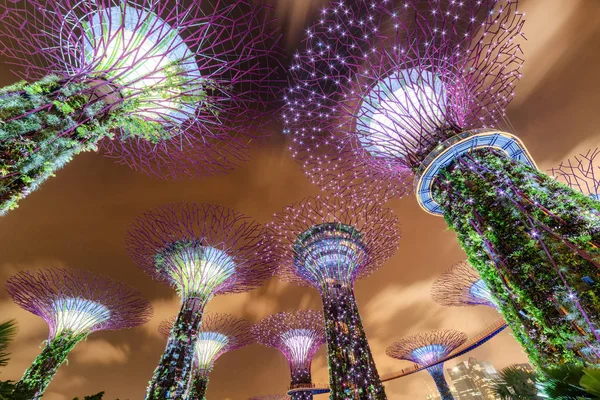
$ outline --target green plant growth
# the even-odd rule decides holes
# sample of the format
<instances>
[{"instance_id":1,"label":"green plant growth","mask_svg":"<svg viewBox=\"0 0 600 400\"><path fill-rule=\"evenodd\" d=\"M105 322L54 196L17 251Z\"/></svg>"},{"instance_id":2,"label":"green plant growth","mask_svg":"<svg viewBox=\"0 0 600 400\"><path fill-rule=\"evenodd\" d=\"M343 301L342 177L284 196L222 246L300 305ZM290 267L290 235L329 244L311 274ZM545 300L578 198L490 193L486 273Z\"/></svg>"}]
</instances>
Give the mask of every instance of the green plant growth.
<instances>
[{"instance_id":1,"label":"green plant growth","mask_svg":"<svg viewBox=\"0 0 600 400\"><path fill-rule=\"evenodd\" d=\"M523 345L533 364L540 368L556 366L566 363L599 363L591 345L598 342L590 325L597 327L600 320L600 273L600 203L579 193L532 168L507 158L500 152L490 149L479 149L462 157L444 170L434 186L434 197L442 206L447 224L454 230L472 265L476 268L494 296L499 308L518 341Z\"/></svg>"},{"instance_id":2,"label":"green plant growth","mask_svg":"<svg viewBox=\"0 0 600 400\"><path fill-rule=\"evenodd\" d=\"M19 201L33 191L81 152L96 151L99 143L103 138L113 139L117 131L119 140L125 141L133 137L155 144L171 138L182 126L181 116L175 117L162 113L160 119L151 111L158 103L166 101L174 108L183 107L188 114L200 110L218 116L220 109L210 101L208 94L217 91L225 92L229 89L210 80L203 80L199 83L190 81L176 62L165 67L166 78L164 82L131 92L125 88L117 88L99 78L80 81L51 76L34 83L20 82L0 89L0 216L17 207Z\"/></svg>"},{"instance_id":3,"label":"green plant growth","mask_svg":"<svg viewBox=\"0 0 600 400\"><path fill-rule=\"evenodd\" d=\"M72 83L61 81L57 76L50 76L31 84L22 82L0 89L0 215L16 207L18 201L36 188L80 152L95 150L99 140L107 133L99 127L104 105L101 100L89 105L89 86L84 83Z\"/></svg>"},{"instance_id":4,"label":"green plant growth","mask_svg":"<svg viewBox=\"0 0 600 400\"><path fill-rule=\"evenodd\" d=\"M529 372L515 366L509 366L499 371L499 377L495 379L492 388L497 397L503 400L536 400L540 398L537 395L537 389L536 384L537 376L534 372Z\"/></svg>"},{"instance_id":5,"label":"green plant growth","mask_svg":"<svg viewBox=\"0 0 600 400\"><path fill-rule=\"evenodd\" d=\"M47 341L45 347L26 371L21 379L15 386L13 394L16 398L37 399L41 397L60 366L66 361L68 355L75 346L87 336L87 333L76 335L67 332L59 335Z\"/></svg>"},{"instance_id":6,"label":"green plant growth","mask_svg":"<svg viewBox=\"0 0 600 400\"><path fill-rule=\"evenodd\" d=\"M10 353L8 351L8 347L16 335L16 324L14 320L11 320L0 323L0 366L2 367L6 366L9 360ZM15 384L9 380L7 381L0 381L0 400L9 400Z\"/></svg>"},{"instance_id":7,"label":"green plant growth","mask_svg":"<svg viewBox=\"0 0 600 400\"><path fill-rule=\"evenodd\" d=\"M76 397L72 400L102 400L105 392L103 391L92 395L83 397L83 399L78 398L80 397Z\"/></svg>"}]
</instances>

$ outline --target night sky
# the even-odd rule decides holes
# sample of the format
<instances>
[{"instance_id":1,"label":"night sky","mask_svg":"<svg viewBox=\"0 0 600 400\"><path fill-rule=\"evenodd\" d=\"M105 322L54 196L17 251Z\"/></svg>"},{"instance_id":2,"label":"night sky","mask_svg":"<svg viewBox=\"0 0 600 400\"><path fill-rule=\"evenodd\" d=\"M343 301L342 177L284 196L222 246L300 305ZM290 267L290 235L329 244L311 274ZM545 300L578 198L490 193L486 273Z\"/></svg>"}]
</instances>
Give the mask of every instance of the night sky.
<instances>
[{"instance_id":1,"label":"night sky","mask_svg":"<svg viewBox=\"0 0 600 400\"><path fill-rule=\"evenodd\" d=\"M157 332L158 323L176 313L180 303L173 289L149 278L131 261L123 245L128 224L146 209L169 202L187 201L210 202L229 206L266 224L281 207L318 193L286 150L286 138L281 135L281 126L275 115L269 127L272 134L266 145L254 146L253 160L228 175L202 180L171 182L157 180L131 170L97 154L80 155L0 221L0 278L2 282L19 270L49 266L63 266L101 272L138 288L154 304L155 314L149 323L136 329L95 333L76 347L51 384L44 399L61 400L106 391L105 399L141 399L166 342ZM600 144L600 2L596 0L522 0L522 9L526 14L523 80L518 84L516 98L508 110L509 119L541 169L548 169L569 157ZM500 317L488 307L443 308L430 299L429 290L435 277L466 256L441 218L428 215L419 208L413 196L389 203L400 219L402 234L399 250L378 272L356 283L356 297L376 363L381 376L411 365L407 362L393 360L384 354L387 345L403 336L431 329L459 329L472 336ZM256 395L285 392L289 382L288 365L278 351L255 344L220 357L210 378L207 399L244 399ZM249 293L215 297L208 305L208 311L226 312L255 321L269 314L287 310L321 308L320 297L315 289L294 286L272 279L260 288ZM46 322L14 305L3 290L0 294L0 320L15 318L20 328L11 349L12 357L9 366L0 370L0 379L18 379L40 350L40 346L47 337ZM300 39L302 29L315 14L308 0L279 0L278 13L287 29L282 45L292 50ZM508 331L466 356L447 363L451 365L470 356L489 361L498 368L527 359ZM424 399L435 387L427 372L385 383L389 399ZM328 381L326 360L322 349L313 363L313 380L318 383ZM8 66L0 62L0 84L5 85L16 81Z\"/></svg>"}]
</instances>

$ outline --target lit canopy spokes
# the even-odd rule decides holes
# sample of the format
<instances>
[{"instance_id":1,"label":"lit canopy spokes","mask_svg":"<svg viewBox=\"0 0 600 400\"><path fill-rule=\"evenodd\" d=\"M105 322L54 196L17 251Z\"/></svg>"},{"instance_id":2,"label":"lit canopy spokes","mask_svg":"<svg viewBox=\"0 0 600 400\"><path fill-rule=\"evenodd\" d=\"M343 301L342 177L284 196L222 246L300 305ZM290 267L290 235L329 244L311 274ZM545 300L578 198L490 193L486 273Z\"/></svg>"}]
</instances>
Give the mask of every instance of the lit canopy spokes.
<instances>
[{"instance_id":1,"label":"lit canopy spokes","mask_svg":"<svg viewBox=\"0 0 600 400\"><path fill-rule=\"evenodd\" d=\"M315 341L314 332L307 329L293 329L284 333L281 338L282 342L288 349L291 361L296 365L303 365L313 357L309 357L309 353Z\"/></svg>"},{"instance_id":2,"label":"lit canopy spokes","mask_svg":"<svg viewBox=\"0 0 600 400\"><path fill-rule=\"evenodd\" d=\"M200 332L195 345L196 357L196 361L199 371L211 371L214 362L227 346L229 339L226 335L218 332Z\"/></svg>"},{"instance_id":3,"label":"lit canopy spokes","mask_svg":"<svg viewBox=\"0 0 600 400\"><path fill-rule=\"evenodd\" d=\"M56 334L60 335L64 333L70 333L76 335L88 332L96 325L108 320L111 314L107 307L97 302L80 298L59 298L52 302L53 314L55 319L54 323L56 327Z\"/></svg>"},{"instance_id":4,"label":"lit canopy spokes","mask_svg":"<svg viewBox=\"0 0 600 400\"><path fill-rule=\"evenodd\" d=\"M149 119L172 124L182 123L193 116L197 107L202 104L194 104L193 97L202 93L202 78L193 53L179 35L178 31L151 11L129 5L124 2L119 5L99 10L91 15L87 15L77 24L83 28L83 51L86 62L103 78L118 86L124 96L133 99L138 103L136 112ZM64 55L69 58L69 52Z\"/></svg>"},{"instance_id":5,"label":"lit canopy spokes","mask_svg":"<svg viewBox=\"0 0 600 400\"><path fill-rule=\"evenodd\" d=\"M372 156L386 158L396 161L418 151L427 137L431 136L445 124L445 115L447 107L447 98L446 89L442 83L440 76L425 69L411 68L393 72L386 78L378 82L366 95L357 114L357 127L360 143Z\"/></svg>"},{"instance_id":6,"label":"lit canopy spokes","mask_svg":"<svg viewBox=\"0 0 600 400\"><path fill-rule=\"evenodd\" d=\"M467 340L467 335L463 332L451 330L432 330L434 331L423 332L410 336L404 338L390 345L386 350L386 354L393 358L408 360L416 363L422 366L427 366L438 362L446 357Z\"/></svg>"},{"instance_id":7,"label":"lit canopy spokes","mask_svg":"<svg viewBox=\"0 0 600 400\"><path fill-rule=\"evenodd\" d=\"M351 286L362 265L369 261L361 240L361 234L355 227L338 223L324 223L313 227L298 237L295 246L296 257L295 264L299 274L315 285L328 284L341 284Z\"/></svg>"},{"instance_id":8,"label":"lit canopy spokes","mask_svg":"<svg viewBox=\"0 0 600 400\"><path fill-rule=\"evenodd\" d=\"M228 255L226 251L203 245L201 240L191 240L189 241L180 241L169 244L165 250L156 256L156 268L168 274L176 285L182 297L199 296L210 296L215 290L234 274L236 265L232 257Z\"/></svg>"},{"instance_id":9,"label":"lit canopy spokes","mask_svg":"<svg viewBox=\"0 0 600 400\"><path fill-rule=\"evenodd\" d=\"M218 293L239 292L250 290L258 286L272 274L273 265L272 244L266 240L264 227L243 214L224 206L202 203L176 203L158 207L148 211L134 221L129 230L127 238L127 248L135 262L155 278L175 286L183 297L192 296L207 300Z\"/></svg>"},{"instance_id":10,"label":"lit canopy spokes","mask_svg":"<svg viewBox=\"0 0 600 400\"><path fill-rule=\"evenodd\" d=\"M440 304L446 306L469 306L484 305L497 308L496 302L487 284L481 278L478 272L465 260L454 265L448 270L440 275L433 284L431 288L431 294L433 299Z\"/></svg>"},{"instance_id":11,"label":"lit canopy spokes","mask_svg":"<svg viewBox=\"0 0 600 400\"><path fill-rule=\"evenodd\" d=\"M269 225L272 229L274 251L281 259L279 274L282 279L298 284L309 285L323 291L329 284L339 284L352 288L355 279L367 276L381 266L393 253L397 247L400 234L397 228L397 218L389 209L354 198L332 197L309 197L277 213Z\"/></svg>"}]
</instances>

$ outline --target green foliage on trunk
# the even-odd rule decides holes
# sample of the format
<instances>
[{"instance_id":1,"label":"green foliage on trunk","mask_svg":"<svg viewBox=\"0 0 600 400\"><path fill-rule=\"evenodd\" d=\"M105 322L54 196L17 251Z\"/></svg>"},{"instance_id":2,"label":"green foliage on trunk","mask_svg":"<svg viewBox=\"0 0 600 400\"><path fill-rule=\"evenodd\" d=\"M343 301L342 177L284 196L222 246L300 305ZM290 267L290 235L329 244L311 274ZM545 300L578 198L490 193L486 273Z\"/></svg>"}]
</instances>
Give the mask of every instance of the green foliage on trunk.
<instances>
[{"instance_id":1,"label":"green foliage on trunk","mask_svg":"<svg viewBox=\"0 0 600 400\"><path fill-rule=\"evenodd\" d=\"M600 269L600 203L579 193L532 168L509 159L499 152L491 149L480 149L460 158L443 172L434 187L434 197L442 206L447 224L454 230L472 265L476 268L496 299L499 308L518 341L523 345L533 364L540 368L566 363L599 362L588 344L598 344L588 322L597 327L600 320ZM585 310L587 321L579 308Z\"/></svg>"},{"instance_id":2,"label":"green foliage on trunk","mask_svg":"<svg viewBox=\"0 0 600 400\"><path fill-rule=\"evenodd\" d=\"M76 335L68 333L63 333L48 341L42 351L36 358L32 364L25 372L22 378L15 386L13 394L15 398L34 399L39 399L45 391L59 368L66 360L68 355L75 346L78 343L86 337L87 333Z\"/></svg>"}]
</instances>

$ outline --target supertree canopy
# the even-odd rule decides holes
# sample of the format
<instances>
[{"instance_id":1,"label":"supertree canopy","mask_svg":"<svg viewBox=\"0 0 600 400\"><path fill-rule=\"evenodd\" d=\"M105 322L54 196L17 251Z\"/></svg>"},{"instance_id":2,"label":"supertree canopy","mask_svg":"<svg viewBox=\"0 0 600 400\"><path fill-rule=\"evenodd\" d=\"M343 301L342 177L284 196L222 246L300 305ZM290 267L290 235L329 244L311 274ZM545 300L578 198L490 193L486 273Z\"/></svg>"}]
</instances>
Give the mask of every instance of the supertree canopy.
<instances>
[{"instance_id":1,"label":"supertree canopy","mask_svg":"<svg viewBox=\"0 0 600 400\"><path fill-rule=\"evenodd\" d=\"M471 267L468 262L464 261L453 265L450 269L439 276L432 286L431 291L432 298L441 305L448 306L467 306L484 305L496 308L493 297L487 285L480 277L476 270Z\"/></svg>"},{"instance_id":2,"label":"supertree canopy","mask_svg":"<svg viewBox=\"0 0 600 400\"><path fill-rule=\"evenodd\" d=\"M426 369L431 375L435 382L442 400L453 400L454 398L444 377L443 363L438 363L443 360L453 351L460 346L468 339L465 333L452 330L435 330L433 331L425 332L407 337L390 345L386 350L386 354L393 358L411 361L422 366L433 365Z\"/></svg>"},{"instance_id":3,"label":"supertree canopy","mask_svg":"<svg viewBox=\"0 0 600 400\"><path fill-rule=\"evenodd\" d=\"M168 399L181 398L187 392L192 373L196 341L200 332L203 310L210 299L215 295L247 291L256 287L273 274L272 247L266 242L264 228L248 217L229 208L212 204L178 203L152 209L136 219L129 229L127 240L127 248L134 261L154 278L170 284L177 290L182 302L165 350L147 390L147 399Z\"/></svg>"},{"instance_id":4,"label":"supertree canopy","mask_svg":"<svg viewBox=\"0 0 600 400\"><path fill-rule=\"evenodd\" d=\"M13 394L14 398L31 399L40 399L58 369L75 345L87 337L90 333L102 330L114 330L134 327L144 324L152 316L152 305L135 290L113 279L86 271L54 268L49 268L33 271L22 271L9 278L6 283L6 288L13 301L22 308L44 319L49 327L49 336L42 351L26 371L21 379L15 386Z\"/></svg>"},{"instance_id":5,"label":"supertree canopy","mask_svg":"<svg viewBox=\"0 0 600 400\"><path fill-rule=\"evenodd\" d=\"M569 362L600 362L600 306L598 270L600 266L600 204L538 171L526 148L516 136L496 129L505 116L523 61L518 40L522 36L523 16L517 8L517 0L467 0L461 1L409 0L397 3L381 0L373 2L339 2L323 12L320 22L308 29L304 47L296 55L290 71L292 83L286 95L285 130L291 136L294 153L311 176L322 176L324 188L337 191L328 181L347 172L348 157L368 173L358 174L378 187L387 180L404 181L407 175L414 175L415 192L421 208L434 215L442 215L455 232L469 259L491 292L499 309L536 366L545 366ZM387 189L382 200L402 192Z\"/></svg>"},{"instance_id":6,"label":"supertree canopy","mask_svg":"<svg viewBox=\"0 0 600 400\"><path fill-rule=\"evenodd\" d=\"M551 175L560 181L566 184L572 188L582 193L591 197L596 200L600 200L600 175L599 164L596 159L600 153L600 150L597 148L593 150L589 150L584 154L579 155L560 163L558 167L551 170Z\"/></svg>"},{"instance_id":7,"label":"supertree canopy","mask_svg":"<svg viewBox=\"0 0 600 400\"><path fill-rule=\"evenodd\" d=\"M271 395L257 396L249 398L249 400L290 400L290 396L283 394L273 394L275 395Z\"/></svg>"},{"instance_id":8,"label":"supertree canopy","mask_svg":"<svg viewBox=\"0 0 600 400\"><path fill-rule=\"evenodd\" d=\"M254 133L253 123L258 121L270 92L268 83L276 68L273 33L269 19L270 7L248 0L224 1L87 0L36 0L22 1L0 0L0 53L9 57L9 62L18 67L25 80L0 90L0 215L16 207L18 201L37 187L80 152L97 150L100 145L106 154L134 168L165 178L190 177L226 171L247 158L248 141Z\"/></svg>"},{"instance_id":9,"label":"supertree canopy","mask_svg":"<svg viewBox=\"0 0 600 400\"><path fill-rule=\"evenodd\" d=\"M245 346L253 342L252 323L229 314L209 313L203 318L195 344L195 353L193 378L189 392L185 398L191 400L204 400L209 379L209 375L213 368L215 361L222 355L228 352ZM159 325L159 332L168 339L176 321L176 316L164 322Z\"/></svg>"},{"instance_id":10,"label":"supertree canopy","mask_svg":"<svg viewBox=\"0 0 600 400\"><path fill-rule=\"evenodd\" d=\"M354 283L357 278L366 276L381 266L393 253L398 245L399 235L396 218L390 210L363 202L345 201L339 197L329 198L309 198L278 213L269 225L272 229L276 252L280 257L280 275L284 280L317 288L321 294L323 303L330 379L331 399L386 399L385 394L364 331L354 296Z\"/></svg>"},{"instance_id":11,"label":"supertree canopy","mask_svg":"<svg viewBox=\"0 0 600 400\"><path fill-rule=\"evenodd\" d=\"M291 379L290 386L292 400L313 400L313 385L311 375L311 363L316 353L326 340L322 313L311 310L301 311L283 312L266 317L253 327L253 333L258 343L278 349L286 358L290 367Z\"/></svg>"}]
</instances>

